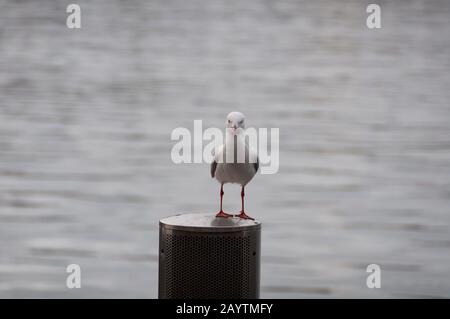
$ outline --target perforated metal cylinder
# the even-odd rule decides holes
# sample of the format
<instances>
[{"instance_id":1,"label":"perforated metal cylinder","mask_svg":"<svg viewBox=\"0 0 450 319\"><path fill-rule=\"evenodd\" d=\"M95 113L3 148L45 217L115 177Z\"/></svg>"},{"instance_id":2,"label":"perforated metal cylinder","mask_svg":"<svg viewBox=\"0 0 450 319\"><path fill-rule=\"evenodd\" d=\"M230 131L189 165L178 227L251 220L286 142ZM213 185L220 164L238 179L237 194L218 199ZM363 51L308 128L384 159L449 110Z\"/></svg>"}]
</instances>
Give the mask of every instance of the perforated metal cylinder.
<instances>
[{"instance_id":1,"label":"perforated metal cylinder","mask_svg":"<svg viewBox=\"0 0 450 319\"><path fill-rule=\"evenodd\" d=\"M159 257L159 298L168 299L178 299L199 298L203 299L244 298L259 298L260 282L260 252L261 224L256 221L233 218L215 218L214 216L198 214L181 214L160 220Z\"/></svg>"}]
</instances>

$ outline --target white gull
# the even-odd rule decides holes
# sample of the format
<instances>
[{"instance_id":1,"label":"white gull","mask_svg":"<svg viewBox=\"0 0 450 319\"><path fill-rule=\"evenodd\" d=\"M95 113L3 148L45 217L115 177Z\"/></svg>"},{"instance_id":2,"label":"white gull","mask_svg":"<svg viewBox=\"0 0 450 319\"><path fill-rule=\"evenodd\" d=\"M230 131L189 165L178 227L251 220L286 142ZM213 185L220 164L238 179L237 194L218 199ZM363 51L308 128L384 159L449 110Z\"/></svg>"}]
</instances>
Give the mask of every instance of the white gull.
<instances>
[{"instance_id":1,"label":"white gull","mask_svg":"<svg viewBox=\"0 0 450 319\"><path fill-rule=\"evenodd\" d=\"M215 217L230 217L234 215L225 213L222 208L222 202L224 193L223 189L223 185L227 183L236 183L241 185L241 204L242 206L240 214L235 216L245 219L254 219L245 213L244 206L245 187L251 180L257 172L259 165L257 154L247 143L244 134L245 130L245 116L239 112L232 112L227 116L226 127L225 143L216 149L214 153L214 159L211 165L211 176L216 178L221 184L220 195L220 210Z\"/></svg>"}]
</instances>

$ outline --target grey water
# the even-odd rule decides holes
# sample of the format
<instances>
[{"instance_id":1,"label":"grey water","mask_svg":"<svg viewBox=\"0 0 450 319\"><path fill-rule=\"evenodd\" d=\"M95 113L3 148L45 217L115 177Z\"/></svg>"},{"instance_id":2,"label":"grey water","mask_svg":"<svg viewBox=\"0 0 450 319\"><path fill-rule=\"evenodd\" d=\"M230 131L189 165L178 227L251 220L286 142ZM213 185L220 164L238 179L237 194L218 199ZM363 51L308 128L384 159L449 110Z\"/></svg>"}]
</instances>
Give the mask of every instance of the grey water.
<instances>
[{"instance_id":1,"label":"grey water","mask_svg":"<svg viewBox=\"0 0 450 319\"><path fill-rule=\"evenodd\" d=\"M268 1L171 0L93 1L80 0L82 29L67 29L65 3L60 1L0 0L0 298L93 297L157 298L158 219L181 212L216 213L219 202L219 184L210 178L208 164L174 164L171 159L171 131L177 127L193 128L193 120L201 119L205 127L223 127L227 113L236 109L246 114L248 127L280 128L280 161L278 174L256 176L246 189L248 213L263 222L261 298L450 297L450 1L380 1L382 29L367 29L366 24L368 1ZM227 212L238 212L240 203L239 187L226 184L224 201ZM82 272L82 289L66 288L67 264L80 264ZM366 288L367 266L374 263L381 266L381 289Z\"/></svg>"}]
</instances>

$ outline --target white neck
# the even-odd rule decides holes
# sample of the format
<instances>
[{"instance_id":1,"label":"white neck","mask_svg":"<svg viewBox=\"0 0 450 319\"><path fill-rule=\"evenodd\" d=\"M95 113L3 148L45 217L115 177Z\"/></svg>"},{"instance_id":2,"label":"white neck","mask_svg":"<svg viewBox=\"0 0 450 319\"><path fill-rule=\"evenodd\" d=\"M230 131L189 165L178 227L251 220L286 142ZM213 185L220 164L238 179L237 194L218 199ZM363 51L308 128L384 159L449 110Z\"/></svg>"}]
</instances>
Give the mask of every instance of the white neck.
<instances>
[{"instance_id":1,"label":"white neck","mask_svg":"<svg viewBox=\"0 0 450 319\"><path fill-rule=\"evenodd\" d=\"M241 133L237 135L231 134L227 129L226 131L226 143L235 141L234 140L234 138L236 135L237 139L237 143L241 143L243 142L243 138L244 134L242 133Z\"/></svg>"}]
</instances>

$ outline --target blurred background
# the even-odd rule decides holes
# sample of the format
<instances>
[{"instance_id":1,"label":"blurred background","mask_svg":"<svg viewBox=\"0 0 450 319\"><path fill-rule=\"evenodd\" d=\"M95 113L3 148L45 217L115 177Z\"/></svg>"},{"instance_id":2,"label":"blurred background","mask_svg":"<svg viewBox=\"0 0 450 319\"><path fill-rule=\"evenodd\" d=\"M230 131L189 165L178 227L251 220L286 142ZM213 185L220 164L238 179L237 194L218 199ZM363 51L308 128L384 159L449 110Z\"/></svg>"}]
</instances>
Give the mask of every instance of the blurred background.
<instances>
[{"instance_id":1,"label":"blurred background","mask_svg":"<svg viewBox=\"0 0 450 319\"><path fill-rule=\"evenodd\" d=\"M192 129L194 119L202 119L205 127L223 127L227 113L237 109L247 115L247 127L280 127L280 169L277 175L257 175L246 189L248 213L263 222L261 298L450 297L450 2L443 0L376 1L381 7L381 29L366 28L366 6L373 1L319 1L119 0L76 1L81 7L82 29L66 28L66 6L72 2L51 0L0 0L0 297L157 298L158 222L161 217L183 212L214 213L218 210L219 184L210 178L208 164L173 164L170 158L172 129L180 126ZM66 288L66 266L72 262L81 265L82 289ZM381 289L366 288L366 267L373 262L382 268ZM225 211L237 212L240 208L239 186L225 186Z\"/></svg>"}]
</instances>

